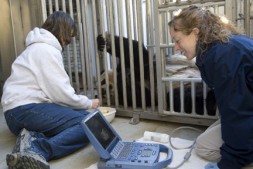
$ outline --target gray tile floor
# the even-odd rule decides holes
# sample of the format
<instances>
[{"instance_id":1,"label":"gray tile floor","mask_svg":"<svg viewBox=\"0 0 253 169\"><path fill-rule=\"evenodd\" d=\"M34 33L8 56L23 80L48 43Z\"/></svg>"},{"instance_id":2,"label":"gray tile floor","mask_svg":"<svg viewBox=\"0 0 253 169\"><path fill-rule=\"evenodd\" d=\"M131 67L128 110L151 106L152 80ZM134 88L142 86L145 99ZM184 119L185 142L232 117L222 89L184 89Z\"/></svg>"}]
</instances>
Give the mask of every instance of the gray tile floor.
<instances>
[{"instance_id":1,"label":"gray tile floor","mask_svg":"<svg viewBox=\"0 0 253 169\"><path fill-rule=\"evenodd\" d=\"M111 124L116 130L122 138L124 140L128 141L132 141L141 137L142 137L145 131L151 131L170 134L173 130L178 127L183 126L183 124L172 123L147 120L142 120L136 125L129 124L130 119L128 118L116 117ZM88 167L94 163L98 161L99 157L94 148L90 144L88 146L68 156L58 160L50 161L51 169L84 169ZM0 107L0 169L7 169L5 158L6 154L10 152L15 144L16 138L13 134L11 134L6 125L3 113ZM192 137L192 133L183 133L181 137ZM196 126L199 128L204 130L206 127Z\"/></svg>"}]
</instances>

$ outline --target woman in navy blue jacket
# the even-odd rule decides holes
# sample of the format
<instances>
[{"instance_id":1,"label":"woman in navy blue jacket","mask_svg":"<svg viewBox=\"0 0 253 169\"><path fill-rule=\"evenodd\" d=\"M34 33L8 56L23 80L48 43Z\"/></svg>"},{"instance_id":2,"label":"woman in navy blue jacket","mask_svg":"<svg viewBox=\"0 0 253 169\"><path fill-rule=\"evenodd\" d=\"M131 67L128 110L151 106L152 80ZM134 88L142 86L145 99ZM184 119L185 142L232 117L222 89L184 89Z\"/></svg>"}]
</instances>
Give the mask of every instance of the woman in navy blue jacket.
<instances>
[{"instance_id":1,"label":"woman in navy blue jacket","mask_svg":"<svg viewBox=\"0 0 253 169\"><path fill-rule=\"evenodd\" d=\"M209 11L195 6L189 6L183 10L169 22L170 34L175 43L175 50L179 51L189 59L196 57L196 63L200 70L202 78L207 85L214 90L217 103L220 115L220 119L213 125L208 128L203 134L198 137L195 148L196 153L200 156L212 162L208 163L205 167L207 169L240 169L245 166L250 165L253 161L253 39L244 35L226 19L213 14Z\"/></svg>"}]
</instances>

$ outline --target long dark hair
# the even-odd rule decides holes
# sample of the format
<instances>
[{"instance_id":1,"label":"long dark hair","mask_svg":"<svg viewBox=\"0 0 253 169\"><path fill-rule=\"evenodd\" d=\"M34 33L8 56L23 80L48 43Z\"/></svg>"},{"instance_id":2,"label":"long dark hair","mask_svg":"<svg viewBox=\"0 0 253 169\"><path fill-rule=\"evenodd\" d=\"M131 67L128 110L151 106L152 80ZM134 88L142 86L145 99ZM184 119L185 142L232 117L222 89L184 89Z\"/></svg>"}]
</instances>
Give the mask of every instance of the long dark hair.
<instances>
[{"instance_id":1,"label":"long dark hair","mask_svg":"<svg viewBox=\"0 0 253 169\"><path fill-rule=\"evenodd\" d=\"M68 45L70 42L71 44L71 38L77 35L77 29L74 21L69 14L66 13L62 11L57 11L55 12L49 16L48 17L42 26L42 28L43 28L49 31L57 38L61 45L61 46Z\"/></svg>"}]
</instances>

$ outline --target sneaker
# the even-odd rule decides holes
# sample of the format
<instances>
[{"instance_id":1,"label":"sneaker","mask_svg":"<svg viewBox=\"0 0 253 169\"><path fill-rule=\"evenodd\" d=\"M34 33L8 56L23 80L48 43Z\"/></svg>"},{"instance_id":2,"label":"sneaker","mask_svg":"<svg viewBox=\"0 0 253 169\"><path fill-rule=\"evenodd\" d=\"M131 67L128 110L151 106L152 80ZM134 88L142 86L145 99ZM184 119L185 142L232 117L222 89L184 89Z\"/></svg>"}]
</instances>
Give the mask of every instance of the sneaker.
<instances>
[{"instance_id":1,"label":"sneaker","mask_svg":"<svg viewBox=\"0 0 253 169\"><path fill-rule=\"evenodd\" d=\"M12 153L16 153L26 150L24 149L29 149L31 146L31 142L36 138L32 137L32 136L30 132L24 128L20 133L17 139L16 144L13 149Z\"/></svg>"},{"instance_id":2,"label":"sneaker","mask_svg":"<svg viewBox=\"0 0 253 169\"><path fill-rule=\"evenodd\" d=\"M40 155L33 152L19 152L17 153L7 154L6 158L6 162L8 166L8 169L50 169L50 167L46 160L41 156Z\"/></svg>"}]
</instances>

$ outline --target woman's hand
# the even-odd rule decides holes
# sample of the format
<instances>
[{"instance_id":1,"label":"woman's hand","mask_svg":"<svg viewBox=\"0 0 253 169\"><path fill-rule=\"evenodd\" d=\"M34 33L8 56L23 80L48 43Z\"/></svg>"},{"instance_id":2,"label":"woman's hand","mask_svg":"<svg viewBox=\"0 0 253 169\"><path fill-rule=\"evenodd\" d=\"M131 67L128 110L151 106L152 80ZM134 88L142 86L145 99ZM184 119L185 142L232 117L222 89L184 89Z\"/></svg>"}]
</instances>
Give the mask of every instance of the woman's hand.
<instances>
[{"instance_id":1,"label":"woman's hand","mask_svg":"<svg viewBox=\"0 0 253 169\"><path fill-rule=\"evenodd\" d=\"M98 108L100 106L100 102L99 99L92 99L92 107L90 108L94 109Z\"/></svg>"}]
</instances>

